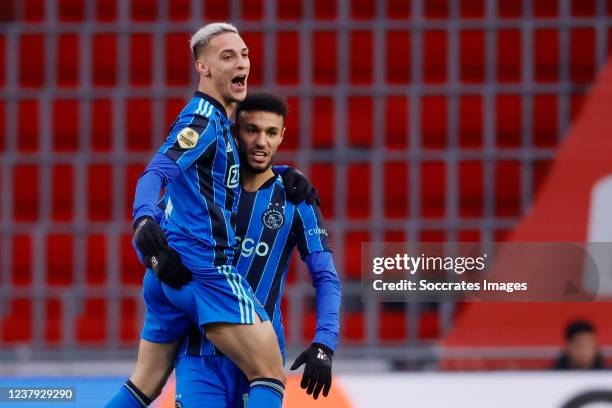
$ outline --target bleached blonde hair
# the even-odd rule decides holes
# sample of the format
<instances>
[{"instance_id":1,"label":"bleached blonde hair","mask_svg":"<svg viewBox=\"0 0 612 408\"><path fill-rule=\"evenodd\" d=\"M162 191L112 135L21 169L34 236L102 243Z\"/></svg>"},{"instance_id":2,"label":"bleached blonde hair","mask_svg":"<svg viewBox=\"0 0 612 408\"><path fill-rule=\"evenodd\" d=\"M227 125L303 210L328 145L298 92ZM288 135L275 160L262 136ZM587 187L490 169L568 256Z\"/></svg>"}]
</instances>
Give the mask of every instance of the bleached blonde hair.
<instances>
[{"instance_id":1,"label":"bleached blonde hair","mask_svg":"<svg viewBox=\"0 0 612 408\"><path fill-rule=\"evenodd\" d=\"M216 22L205 25L192 35L190 41L190 45L194 58L197 58L200 52L215 36L229 32L239 34L238 30L234 25L224 22Z\"/></svg>"}]
</instances>

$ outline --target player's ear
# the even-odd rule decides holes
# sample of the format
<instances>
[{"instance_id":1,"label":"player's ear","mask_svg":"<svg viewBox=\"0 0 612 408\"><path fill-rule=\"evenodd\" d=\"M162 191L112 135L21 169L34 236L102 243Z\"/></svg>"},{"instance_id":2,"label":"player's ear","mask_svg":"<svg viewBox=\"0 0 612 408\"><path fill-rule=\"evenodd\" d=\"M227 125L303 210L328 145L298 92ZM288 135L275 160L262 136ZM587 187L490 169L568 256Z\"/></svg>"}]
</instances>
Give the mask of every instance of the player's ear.
<instances>
[{"instance_id":1,"label":"player's ear","mask_svg":"<svg viewBox=\"0 0 612 408\"><path fill-rule=\"evenodd\" d=\"M198 58L195 62L195 68L199 75L207 77L211 76L210 75L210 69L208 65L202 59Z\"/></svg>"},{"instance_id":2,"label":"player's ear","mask_svg":"<svg viewBox=\"0 0 612 408\"><path fill-rule=\"evenodd\" d=\"M286 128L284 125L280 135L280 141L282 142L286 129Z\"/></svg>"}]
</instances>

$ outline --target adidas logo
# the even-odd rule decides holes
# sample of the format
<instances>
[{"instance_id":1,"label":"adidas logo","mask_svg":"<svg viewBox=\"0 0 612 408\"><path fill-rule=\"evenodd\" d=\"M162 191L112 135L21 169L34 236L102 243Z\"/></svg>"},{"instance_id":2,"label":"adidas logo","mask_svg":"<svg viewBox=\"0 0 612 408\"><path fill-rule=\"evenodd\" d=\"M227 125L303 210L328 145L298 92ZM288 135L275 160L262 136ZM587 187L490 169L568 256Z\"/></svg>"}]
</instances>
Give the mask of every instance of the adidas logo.
<instances>
[{"instance_id":1,"label":"adidas logo","mask_svg":"<svg viewBox=\"0 0 612 408\"><path fill-rule=\"evenodd\" d=\"M321 360L327 361L329 359L326 353L320 348L318 348L318 353L317 358Z\"/></svg>"},{"instance_id":2,"label":"adidas logo","mask_svg":"<svg viewBox=\"0 0 612 408\"><path fill-rule=\"evenodd\" d=\"M226 143L226 153L230 153L233 152L233 149L231 144L228 140Z\"/></svg>"}]
</instances>

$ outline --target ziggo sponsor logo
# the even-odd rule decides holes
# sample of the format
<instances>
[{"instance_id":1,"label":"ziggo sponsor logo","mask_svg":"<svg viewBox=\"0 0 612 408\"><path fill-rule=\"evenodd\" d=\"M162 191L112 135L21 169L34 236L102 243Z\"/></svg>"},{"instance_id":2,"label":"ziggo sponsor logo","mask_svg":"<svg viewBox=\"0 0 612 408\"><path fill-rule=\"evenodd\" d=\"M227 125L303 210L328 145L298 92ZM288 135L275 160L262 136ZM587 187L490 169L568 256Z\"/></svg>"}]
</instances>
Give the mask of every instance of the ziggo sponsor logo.
<instances>
[{"instance_id":1,"label":"ziggo sponsor logo","mask_svg":"<svg viewBox=\"0 0 612 408\"><path fill-rule=\"evenodd\" d=\"M255 242L252 238L248 238L244 239L244 241L242 237L237 236L236 240L240 248L240 255L244 257L249 257L254 254L258 256L266 256L269 252L270 248L268 244L264 242Z\"/></svg>"}]
</instances>

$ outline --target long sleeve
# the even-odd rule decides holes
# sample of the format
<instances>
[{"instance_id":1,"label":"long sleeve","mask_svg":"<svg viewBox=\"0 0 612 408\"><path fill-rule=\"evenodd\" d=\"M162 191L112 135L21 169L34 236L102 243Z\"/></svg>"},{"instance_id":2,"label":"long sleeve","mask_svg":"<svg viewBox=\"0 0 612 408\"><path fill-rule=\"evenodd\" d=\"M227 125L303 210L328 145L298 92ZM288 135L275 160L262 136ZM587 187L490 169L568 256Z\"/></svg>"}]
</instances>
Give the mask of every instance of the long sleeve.
<instances>
[{"instance_id":1,"label":"long sleeve","mask_svg":"<svg viewBox=\"0 0 612 408\"><path fill-rule=\"evenodd\" d=\"M340 284L333 260L331 252L323 251L325 252L314 252L304 258L309 270L316 293L316 328L313 342L321 343L335 351L339 332L339 314L341 302L341 291Z\"/></svg>"},{"instance_id":2,"label":"long sleeve","mask_svg":"<svg viewBox=\"0 0 612 408\"><path fill-rule=\"evenodd\" d=\"M180 173L180 169L176 162L163 153L157 153L139 178L136 188L135 197L133 205L133 220L134 222L143 216L148 216L155 218L157 205L160 197L161 190L175 177Z\"/></svg>"}]
</instances>

